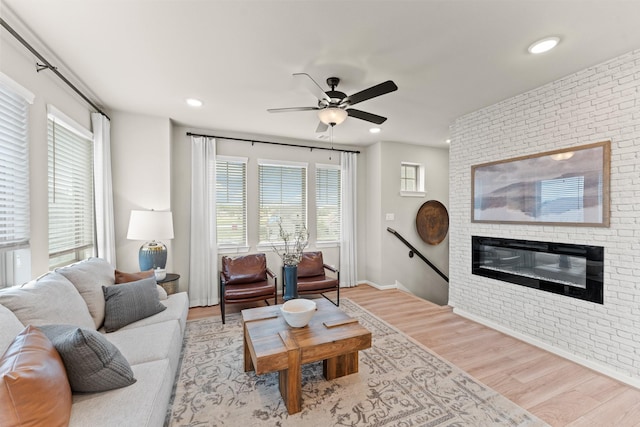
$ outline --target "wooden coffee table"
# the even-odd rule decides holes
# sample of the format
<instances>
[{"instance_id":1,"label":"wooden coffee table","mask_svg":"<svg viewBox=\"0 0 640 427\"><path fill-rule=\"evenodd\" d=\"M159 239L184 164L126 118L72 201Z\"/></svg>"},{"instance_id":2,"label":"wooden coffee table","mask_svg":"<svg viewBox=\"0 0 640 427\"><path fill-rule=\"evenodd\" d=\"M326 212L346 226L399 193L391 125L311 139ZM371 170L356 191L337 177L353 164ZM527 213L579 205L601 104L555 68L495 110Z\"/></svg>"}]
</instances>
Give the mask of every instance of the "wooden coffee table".
<instances>
[{"instance_id":1,"label":"wooden coffee table","mask_svg":"<svg viewBox=\"0 0 640 427\"><path fill-rule=\"evenodd\" d=\"M308 325L302 328L292 328L285 321L280 310L281 305L242 310L242 315L244 334L244 372L255 370L257 375L278 371L280 392L290 415L301 411L301 368L303 364L323 360L323 376L328 380L358 372L358 351L371 347L371 332L326 299L322 298L314 300L317 305L317 311Z\"/></svg>"}]
</instances>

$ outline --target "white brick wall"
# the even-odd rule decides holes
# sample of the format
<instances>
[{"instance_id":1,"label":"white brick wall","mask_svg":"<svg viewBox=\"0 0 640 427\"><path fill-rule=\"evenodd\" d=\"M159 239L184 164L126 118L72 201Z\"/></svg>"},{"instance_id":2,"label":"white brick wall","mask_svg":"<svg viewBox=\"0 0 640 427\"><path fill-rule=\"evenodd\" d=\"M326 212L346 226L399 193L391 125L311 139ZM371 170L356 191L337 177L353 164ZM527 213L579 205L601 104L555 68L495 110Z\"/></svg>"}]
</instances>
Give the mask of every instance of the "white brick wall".
<instances>
[{"instance_id":1,"label":"white brick wall","mask_svg":"<svg viewBox=\"0 0 640 427\"><path fill-rule=\"evenodd\" d=\"M460 118L454 123L450 154L450 304L474 316L544 343L561 352L567 352L635 380L640 379L640 49ZM471 165L611 139L611 224L609 228L471 223ZM599 245L605 248L604 305L597 304L477 276L471 274L471 235L477 235Z\"/></svg>"}]
</instances>

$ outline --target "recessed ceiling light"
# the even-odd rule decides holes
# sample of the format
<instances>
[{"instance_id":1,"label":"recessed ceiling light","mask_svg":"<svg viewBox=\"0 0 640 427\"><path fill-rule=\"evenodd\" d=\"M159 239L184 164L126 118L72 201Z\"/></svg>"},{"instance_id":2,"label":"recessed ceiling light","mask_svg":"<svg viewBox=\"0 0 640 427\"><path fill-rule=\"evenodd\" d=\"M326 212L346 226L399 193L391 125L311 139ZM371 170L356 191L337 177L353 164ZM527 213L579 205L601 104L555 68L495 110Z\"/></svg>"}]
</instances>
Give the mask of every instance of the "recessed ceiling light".
<instances>
[{"instance_id":1,"label":"recessed ceiling light","mask_svg":"<svg viewBox=\"0 0 640 427\"><path fill-rule=\"evenodd\" d=\"M187 104L192 107L200 107L204 104L203 103L201 100L193 98L189 98L185 100Z\"/></svg>"},{"instance_id":2,"label":"recessed ceiling light","mask_svg":"<svg viewBox=\"0 0 640 427\"><path fill-rule=\"evenodd\" d=\"M375 134L379 133L381 132L381 128L373 127L375 128L370 128L369 131L370 133Z\"/></svg>"},{"instance_id":3,"label":"recessed ceiling light","mask_svg":"<svg viewBox=\"0 0 640 427\"><path fill-rule=\"evenodd\" d=\"M547 37L536 42L529 46L528 52L534 54L538 54L546 52L554 48L560 41L559 37L552 36L554 37Z\"/></svg>"},{"instance_id":4,"label":"recessed ceiling light","mask_svg":"<svg viewBox=\"0 0 640 427\"><path fill-rule=\"evenodd\" d=\"M446 139L445 141L448 145L449 143L450 145L451 141L450 139Z\"/></svg>"}]
</instances>

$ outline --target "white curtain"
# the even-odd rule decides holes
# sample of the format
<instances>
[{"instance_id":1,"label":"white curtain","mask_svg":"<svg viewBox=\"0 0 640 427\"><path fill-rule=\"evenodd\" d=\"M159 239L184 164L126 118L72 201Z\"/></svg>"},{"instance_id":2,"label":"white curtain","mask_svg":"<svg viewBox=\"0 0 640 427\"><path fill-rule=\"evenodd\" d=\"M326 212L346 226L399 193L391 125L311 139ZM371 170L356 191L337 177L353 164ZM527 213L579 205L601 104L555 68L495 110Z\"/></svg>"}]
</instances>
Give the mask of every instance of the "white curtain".
<instances>
[{"instance_id":1,"label":"white curtain","mask_svg":"<svg viewBox=\"0 0 640 427\"><path fill-rule=\"evenodd\" d=\"M91 113L93 133L94 151L94 185L96 236L96 255L106 260L115 268L116 263L115 242L115 233L113 199L110 140L110 120L101 113Z\"/></svg>"},{"instance_id":2,"label":"white curtain","mask_svg":"<svg viewBox=\"0 0 640 427\"><path fill-rule=\"evenodd\" d=\"M357 153L341 152L341 174L342 190L341 194L342 218L340 256L340 287L353 287L357 285L357 258L356 254L357 230Z\"/></svg>"},{"instance_id":3,"label":"white curtain","mask_svg":"<svg viewBox=\"0 0 640 427\"><path fill-rule=\"evenodd\" d=\"M190 307L215 305L219 303L217 248L216 230L215 181L216 147L214 138L192 136L191 173L191 210L189 289Z\"/></svg>"}]
</instances>

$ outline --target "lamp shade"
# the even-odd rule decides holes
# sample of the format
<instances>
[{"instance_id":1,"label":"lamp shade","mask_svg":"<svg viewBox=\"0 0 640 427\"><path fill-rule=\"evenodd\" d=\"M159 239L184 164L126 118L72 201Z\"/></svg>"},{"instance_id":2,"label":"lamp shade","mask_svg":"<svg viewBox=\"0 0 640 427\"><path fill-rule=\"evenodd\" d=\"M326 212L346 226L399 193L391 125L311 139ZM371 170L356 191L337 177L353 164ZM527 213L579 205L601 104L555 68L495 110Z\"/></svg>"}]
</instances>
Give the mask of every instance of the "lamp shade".
<instances>
[{"instance_id":1,"label":"lamp shade","mask_svg":"<svg viewBox=\"0 0 640 427\"><path fill-rule=\"evenodd\" d=\"M318 111L318 116L321 122L327 125L331 125L332 126L341 124L347 118L348 114L346 110L340 108L332 107L328 107Z\"/></svg>"},{"instance_id":2,"label":"lamp shade","mask_svg":"<svg viewBox=\"0 0 640 427\"><path fill-rule=\"evenodd\" d=\"M172 212L168 211L155 211L131 210L127 239L134 240L144 240L146 241L153 240L174 239L174 234L173 225Z\"/></svg>"}]
</instances>

